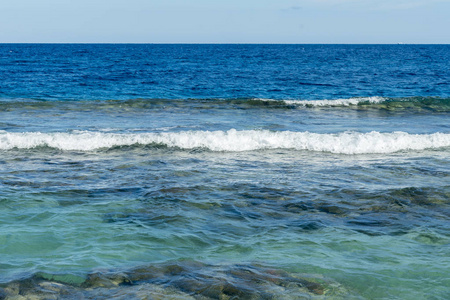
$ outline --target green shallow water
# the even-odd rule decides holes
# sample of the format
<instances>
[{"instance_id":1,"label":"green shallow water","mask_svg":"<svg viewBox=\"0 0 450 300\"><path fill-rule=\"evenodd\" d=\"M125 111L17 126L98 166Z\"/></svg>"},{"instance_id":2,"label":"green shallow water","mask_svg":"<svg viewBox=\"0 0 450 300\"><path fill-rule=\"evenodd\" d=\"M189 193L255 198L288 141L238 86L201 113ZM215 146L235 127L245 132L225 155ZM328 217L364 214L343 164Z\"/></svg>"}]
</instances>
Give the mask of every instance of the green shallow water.
<instances>
[{"instance_id":1,"label":"green shallow water","mask_svg":"<svg viewBox=\"0 0 450 300\"><path fill-rule=\"evenodd\" d=\"M449 163L445 152L433 151L404 154L351 156L283 150L225 153L197 150L185 151L163 148L131 148L89 153L63 152L50 149L4 151L0 167L2 188L0 192L0 262L2 283L25 278L40 272L71 278L72 283L82 282L90 272L107 269L115 273L151 263L155 264L186 259L213 265L261 264L289 272L324 276L337 282L359 297L370 299L445 299L450 284L447 274L450 265L449 204Z\"/></svg>"}]
</instances>

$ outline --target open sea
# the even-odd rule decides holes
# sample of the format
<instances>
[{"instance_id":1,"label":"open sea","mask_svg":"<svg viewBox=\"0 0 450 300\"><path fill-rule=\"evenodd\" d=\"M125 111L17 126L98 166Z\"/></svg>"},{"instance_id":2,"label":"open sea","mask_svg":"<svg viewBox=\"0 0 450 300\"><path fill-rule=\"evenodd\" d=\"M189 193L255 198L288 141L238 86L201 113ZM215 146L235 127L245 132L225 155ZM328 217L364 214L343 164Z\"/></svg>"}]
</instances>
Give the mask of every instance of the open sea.
<instances>
[{"instance_id":1,"label":"open sea","mask_svg":"<svg viewBox=\"0 0 450 300\"><path fill-rule=\"evenodd\" d=\"M94 44L0 44L0 299L439 299L450 299L450 281L450 45L282 45Z\"/></svg>"}]
</instances>

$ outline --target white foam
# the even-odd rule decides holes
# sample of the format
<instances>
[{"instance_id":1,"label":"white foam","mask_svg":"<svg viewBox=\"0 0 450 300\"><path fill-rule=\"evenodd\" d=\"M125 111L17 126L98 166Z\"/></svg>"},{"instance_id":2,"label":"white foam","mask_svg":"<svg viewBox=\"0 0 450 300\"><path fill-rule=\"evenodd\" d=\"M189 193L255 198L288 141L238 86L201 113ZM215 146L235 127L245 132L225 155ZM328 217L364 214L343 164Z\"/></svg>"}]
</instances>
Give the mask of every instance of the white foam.
<instances>
[{"instance_id":1,"label":"white foam","mask_svg":"<svg viewBox=\"0 0 450 300\"><path fill-rule=\"evenodd\" d=\"M0 149L6 150L15 149L27 149L44 146L64 150L89 151L119 146L136 145L134 144L146 145L154 143L184 149L204 148L214 151L247 151L265 149L290 149L349 154L387 153L412 150L435 149L445 147L450 147L450 134L446 133L420 134L410 134L403 132L382 133L373 131L368 133L350 132L345 132L334 134L322 134L306 132L252 130L238 131L233 129L228 131L193 131L150 133L116 133L83 131L70 133L51 133L29 132L20 133L0 131Z\"/></svg>"},{"instance_id":2,"label":"white foam","mask_svg":"<svg viewBox=\"0 0 450 300\"><path fill-rule=\"evenodd\" d=\"M320 107L331 106L347 106L356 105L366 102L374 104L379 103L386 101L386 98L376 96L372 97L368 97L352 98L345 99L323 100L281 100L285 103L289 105L306 106ZM266 99L258 99L264 101L278 101L280 100Z\"/></svg>"}]
</instances>

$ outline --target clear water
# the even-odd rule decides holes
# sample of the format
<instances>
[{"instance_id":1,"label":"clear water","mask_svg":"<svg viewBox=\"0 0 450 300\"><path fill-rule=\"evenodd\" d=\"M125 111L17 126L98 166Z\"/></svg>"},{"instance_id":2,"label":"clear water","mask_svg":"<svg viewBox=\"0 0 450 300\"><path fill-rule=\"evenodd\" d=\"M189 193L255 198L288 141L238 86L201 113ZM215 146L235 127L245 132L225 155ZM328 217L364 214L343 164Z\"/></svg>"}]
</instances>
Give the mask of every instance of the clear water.
<instances>
[{"instance_id":1,"label":"clear water","mask_svg":"<svg viewBox=\"0 0 450 300\"><path fill-rule=\"evenodd\" d=\"M15 45L1 44L0 52L0 281L6 287L12 280L24 280L39 272L69 277L72 283L82 282L89 273L106 269L118 272L145 265L188 260L214 265L261 264L285 271L329 278L346 287L355 297L365 299L445 299L449 296L450 230L450 124L450 46L365 45Z\"/></svg>"}]
</instances>

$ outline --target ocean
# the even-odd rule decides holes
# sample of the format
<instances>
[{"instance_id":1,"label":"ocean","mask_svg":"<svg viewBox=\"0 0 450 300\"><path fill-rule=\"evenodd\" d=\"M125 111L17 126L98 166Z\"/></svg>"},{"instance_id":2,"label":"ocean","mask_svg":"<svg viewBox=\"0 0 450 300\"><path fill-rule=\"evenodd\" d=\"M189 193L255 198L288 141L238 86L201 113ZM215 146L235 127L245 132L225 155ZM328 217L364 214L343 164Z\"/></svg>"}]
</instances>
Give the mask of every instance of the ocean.
<instances>
[{"instance_id":1,"label":"ocean","mask_svg":"<svg viewBox=\"0 0 450 300\"><path fill-rule=\"evenodd\" d=\"M450 45L287 45L113 44L0 44L0 299L448 299L450 287Z\"/></svg>"}]
</instances>

